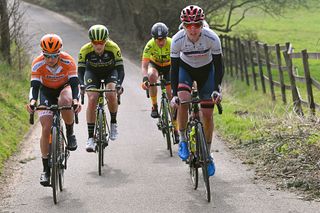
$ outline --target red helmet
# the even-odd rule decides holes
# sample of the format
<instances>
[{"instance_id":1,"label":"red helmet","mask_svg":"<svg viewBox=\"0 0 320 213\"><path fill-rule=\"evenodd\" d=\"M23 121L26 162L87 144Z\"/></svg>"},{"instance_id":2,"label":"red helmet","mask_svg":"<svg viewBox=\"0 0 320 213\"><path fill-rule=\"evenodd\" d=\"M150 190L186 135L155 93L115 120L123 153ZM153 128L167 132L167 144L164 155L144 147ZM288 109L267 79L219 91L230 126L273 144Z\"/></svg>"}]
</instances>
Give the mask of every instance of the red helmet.
<instances>
[{"instance_id":1,"label":"red helmet","mask_svg":"<svg viewBox=\"0 0 320 213\"><path fill-rule=\"evenodd\" d=\"M42 49L43 52L51 54L52 53L59 53L61 48L62 48L62 40L58 35L54 34L46 34L41 39L41 41L40 45Z\"/></svg>"},{"instance_id":2,"label":"red helmet","mask_svg":"<svg viewBox=\"0 0 320 213\"><path fill-rule=\"evenodd\" d=\"M203 11L203 9L198 6L194 5L190 5L186 7L181 11L181 13L180 18L182 23L194 23L203 21L205 17L205 15Z\"/></svg>"}]
</instances>

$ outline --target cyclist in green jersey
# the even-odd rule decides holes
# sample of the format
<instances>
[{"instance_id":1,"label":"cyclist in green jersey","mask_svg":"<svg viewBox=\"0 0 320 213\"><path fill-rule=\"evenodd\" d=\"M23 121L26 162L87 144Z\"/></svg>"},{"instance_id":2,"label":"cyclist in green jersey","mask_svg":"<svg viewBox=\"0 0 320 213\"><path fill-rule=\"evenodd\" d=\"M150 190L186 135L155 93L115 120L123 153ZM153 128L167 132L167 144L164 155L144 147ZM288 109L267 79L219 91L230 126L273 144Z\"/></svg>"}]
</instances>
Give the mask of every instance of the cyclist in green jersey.
<instances>
[{"instance_id":1,"label":"cyclist in green jersey","mask_svg":"<svg viewBox=\"0 0 320 213\"><path fill-rule=\"evenodd\" d=\"M168 37L169 31L167 26L163 22L158 22L153 25L151 29L151 33L152 37L147 43L143 51L142 57L142 61L141 66L143 79L141 87L145 90L149 90L152 105L151 114L151 118L158 118L159 116L157 100L157 87L149 87L150 83L156 83L158 79L159 75L163 75L164 79L170 83L170 67L171 63L170 54L171 39L172 38ZM166 89L169 100L171 100L172 96L171 91L171 86L169 83L166 87ZM176 130L176 121L174 120L173 122ZM175 131L177 138L178 136L177 130Z\"/></svg>"},{"instance_id":2,"label":"cyclist in green jersey","mask_svg":"<svg viewBox=\"0 0 320 213\"><path fill-rule=\"evenodd\" d=\"M120 87L119 91L123 91L121 85L124 78L124 67L120 49L116 43L109 39L109 32L106 26L102 25L94 25L88 30L90 42L84 45L79 52L78 65L78 72L80 84L86 86L86 88L100 88L100 80L103 78L107 89L115 89ZM95 149L95 143L93 137L95 125L95 111L99 94L92 92L87 92L88 99L88 103L86 115L88 128L88 140L86 146L86 150L92 153ZM108 100L108 108L110 112L111 121L110 138L111 140L115 140L117 136L117 117L118 105L117 94L109 93L106 96Z\"/></svg>"}]
</instances>

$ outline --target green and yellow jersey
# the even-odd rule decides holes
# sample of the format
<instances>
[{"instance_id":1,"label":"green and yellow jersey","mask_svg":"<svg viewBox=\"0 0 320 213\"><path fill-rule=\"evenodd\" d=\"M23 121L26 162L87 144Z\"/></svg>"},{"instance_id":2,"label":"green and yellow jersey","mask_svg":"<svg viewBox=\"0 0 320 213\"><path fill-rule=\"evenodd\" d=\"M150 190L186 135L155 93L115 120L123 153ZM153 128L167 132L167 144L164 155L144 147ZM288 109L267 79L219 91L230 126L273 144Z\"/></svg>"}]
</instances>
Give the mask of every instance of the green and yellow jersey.
<instances>
[{"instance_id":1,"label":"green and yellow jersey","mask_svg":"<svg viewBox=\"0 0 320 213\"><path fill-rule=\"evenodd\" d=\"M145 47L143 52L142 59L144 61L149 61L161 67L169 66L171 62L170 59L170 54L171 38L167 37L167 40L165 46L161 48L158 46L153 38L149 40Z\"/></svg>"},{"instance_id":2,"label":"green and yellow jersey","mask_svg":"<svg viewBox=\"0 0 320 213\"><path fill-rule=\"evenodd\" d=\"M82 46L79 53L78 58L78 70L80 83L83 84L83 80L84 74L86 70L89 70L94 73L108 72L116 69L117 70L122 69L123 71L123 61L120 48L119 48L117 44L111 40L108 40L105 46L103 54L99 55L95 53L92 43L90 42Z\"/></svg>"}]
</instances>

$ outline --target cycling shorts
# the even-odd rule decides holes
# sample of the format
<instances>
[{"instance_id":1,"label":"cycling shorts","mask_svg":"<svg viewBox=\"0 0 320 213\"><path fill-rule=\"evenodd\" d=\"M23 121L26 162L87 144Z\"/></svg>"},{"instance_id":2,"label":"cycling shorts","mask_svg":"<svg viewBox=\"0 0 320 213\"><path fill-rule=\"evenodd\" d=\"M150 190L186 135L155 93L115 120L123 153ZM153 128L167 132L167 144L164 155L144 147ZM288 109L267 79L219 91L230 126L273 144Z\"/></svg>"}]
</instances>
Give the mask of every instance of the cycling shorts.
<instances>
[{"instance_id":1,"label":"cycling shorts","mask_svg":"<svg viewBox=\"0 0 320 213\"><path fill-rule=\"evenodd\" d=\"M199 94L199 98L202 100L211 100L211 95L214 89L214 68L212 64L213 63L210 63L206 65L198 68L194 68L189 66L183 65L179 67L179 82L178 91L182 91L187 89L185 88L184 88L183 84L189 86L189 92L191 88L194 81L197 83L197 87Z\"/></svg>"},{"instance_id":2,"label":"cycling shorts","mask_svg":"<svg viewBox=\"0 0 320 213\"><path fill-rule=\"evenodd\" d=\"M97 72L93 72L89 70L86 70L84 77L86 88L100 88L101 80L104 80L105 84L112 83L118 84L117 83L118 78L118 74L117 70L113 70L109 72L103 72L99 73Z\"/></svg>"},{"instance_id":3,"label":"cycling shorts","mask_svg":"<svg viewBox=\"0 0 320 213\"><path fill-rule=\"evenodd\" d=\"M69 84L65 84L65 85L56 89L49 88L42 85L40 88L39 101L39 105L46 106L57 105L58 103L58 99L62 90L67 87L71 90L71 86L70 88ZM52 111L46 110L42 110L38 112L39 117L46 115L52 115Z\"/></svg>"},{"instance_id":4,"label":"cycling shorts","mask_svg":"<svg viewBox=\"0 0 320 213\"><path fill-rule=\"evenodd\" d=\"M151 62L153 61L150 61L149 66L150 66L156 69L157 70L159 75L163 75L163 76L166 81L170 81L171 77L170 79L170 64L169 66L165 66L163 67L159 66L154 63Z\"/></svg>"}]
</instances>

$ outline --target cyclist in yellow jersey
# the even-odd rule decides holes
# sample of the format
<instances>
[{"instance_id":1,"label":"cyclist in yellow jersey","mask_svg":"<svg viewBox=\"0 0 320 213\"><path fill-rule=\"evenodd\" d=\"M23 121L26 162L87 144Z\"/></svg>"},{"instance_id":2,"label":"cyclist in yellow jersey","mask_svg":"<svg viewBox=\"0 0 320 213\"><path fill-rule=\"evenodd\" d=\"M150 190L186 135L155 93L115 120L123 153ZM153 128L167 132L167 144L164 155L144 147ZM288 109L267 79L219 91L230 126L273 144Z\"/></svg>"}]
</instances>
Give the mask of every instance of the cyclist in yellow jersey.
<instances>
[{"instance_id":1,"label":"cyclist in yellow jersey","mask_svg":"<svg viewBox=\"0 0 320 213\"><path fill-rule=\"evenodd\" d=\"M142 62L141 66L143 78L142 88L146 90L149 89L152 105L151 117L155 118L159 117L158 111L157 98L157 87L149 87L149 83L156 83L159 75L163 75L166 80L170 82L170 52L171 38L168 37L168 27L164 23L158 22L152 26L151 33L153 38L149 40L144 49L142 57ZM171 88L168 84L167 89L169 99L171 99Z\"/></svg>"},{"instance_id":2,"label":"cyclist in yellow jersey","mask_svg":"<svg viewBox=\"0 0 320 213\"><path fill-rule=\"evenodd\" d=\"M124 78L124 67L120 49L117 44L109 39L109 30L103 25L94 25L88 30L90 42L84 45L79 52L78 65L78 71L80 84L86 86L86 88L100 88L100 80L103 78L107 89L112 89L121 88L119 91L123 91L121 86ZM88 128L88 140L86 146L86 150L92 153L95 149L95 143L93 137L95 125L95 111L99 94L92 92L87 92L88 99L88 103L86 115ZM106 94L108 102L108 108L110 112L111 122L110 127L110 139L115 140L117 136L117 118L118 104L117 95L113 93Z\"/></svg>"},{"instance_id":3,"label":"cyclist in yellow jersey","mask_svg":"<svg viewBox=\"0 0 320 213\"><path fill-rule=\"evenodd\" d=\"M167 27L163 22L158 22L153 25L151 29L151 33L152 37L147 43L144 49L142 57L142 61L141 66L143 79L142 86L143 90L149 90L150 95L152 104L151 117L155 118L159 118L157 99L157 87L149 87L150 83L156 83L158 79L159 75L163 75L164 79L170 83L170 67L171 63L170 54L171 38L167 36L169 32ZM169 100L172 98L171 91L171 86L170 84L166 86L166 89ZM176 136L178 137L177 131L175 131ZM176 123L174 120L174 127Z\"/></svg>"}]
</instances>

